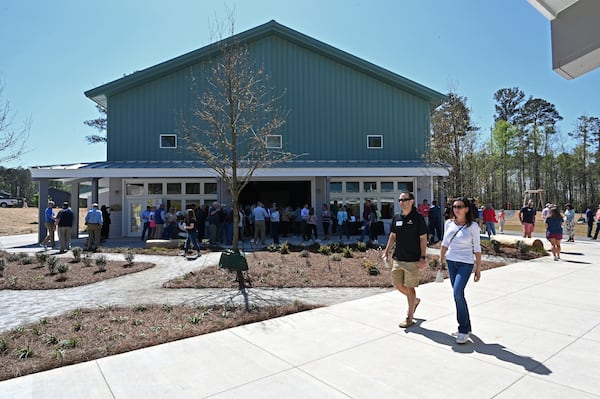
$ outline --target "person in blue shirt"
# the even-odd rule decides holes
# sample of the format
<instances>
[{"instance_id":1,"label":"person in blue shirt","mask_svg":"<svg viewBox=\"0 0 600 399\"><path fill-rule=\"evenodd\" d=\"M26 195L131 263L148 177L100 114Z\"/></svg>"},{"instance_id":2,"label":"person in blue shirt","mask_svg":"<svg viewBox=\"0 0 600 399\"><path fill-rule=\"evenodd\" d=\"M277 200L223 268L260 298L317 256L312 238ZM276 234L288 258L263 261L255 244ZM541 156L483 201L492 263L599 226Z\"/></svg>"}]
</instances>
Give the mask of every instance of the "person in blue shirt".
<instances>
[{"instance_id":1,"label":"person in blue shirt","mask_svg":"<svg viewBox=\"0 0 600 399\"><path fill-rule=\"evenodd\" d=\"M47 207L45 211L45 227L47 231L47 235L44 239L40 244L46 250L49 243L50 243L52 248L56 247L55 246L55 224L56 220L53 211L55 204L53 201L49 201Z\"/></svg>"},{"instance_id":2,"label":"person in blue shirt","mask_svg":"<svg viewBox=\"0 0 600 399\"><path fill-rule=\"evenodd\" d=\"M551 251L554 256L554 260L556 261L560 260L561 245L561 241L563 237L563 231L562 227L563 223L563 219L561 215L556 206L553 206L550 211L549 217L546 218L545 222L547 227L546 231L546 235L552 246Z\"/></svg>"},{"instance_id":3,"label":"person in blue shirt","mask_svg":"<svg viewBox=\"0 0 600 399\"><path fill-rule=\"evenodd\" d=\"M102 212L98 208L98 204L94 203L91 208L87 213L85 217L85 223L87 226L88 234L87 251L94 251L100 246L101 240L101 229L103 222Z\"/></svg>"}]
</instances>

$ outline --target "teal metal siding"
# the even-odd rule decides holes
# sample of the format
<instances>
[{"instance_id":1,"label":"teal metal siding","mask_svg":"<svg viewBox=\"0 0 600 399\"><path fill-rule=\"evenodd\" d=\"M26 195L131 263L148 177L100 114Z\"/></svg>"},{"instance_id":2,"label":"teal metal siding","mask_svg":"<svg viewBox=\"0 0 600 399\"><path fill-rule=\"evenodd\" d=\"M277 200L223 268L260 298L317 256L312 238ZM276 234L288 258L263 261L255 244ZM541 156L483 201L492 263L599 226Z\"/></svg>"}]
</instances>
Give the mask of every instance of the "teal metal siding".
<instances>
[{"instance_id":1,"label":"teal metal siding","mask_svg":"<svg viewBox=\"0 0 600 399\"><path fill-rule=\"evenodd\" d=\"M250 44L250 48L269 73L276 93L286 92L281 103L281 107L290 111L282 133L284 150L305 154L302 160L421 160L429 132L430 102L376 77L358 70L325 54L314 51L276 35L270 35ZM197 159L193 154L185 150L185 144L178 138L178 150L159 148L159 134L172 134L180 131L182 112L190 107L190 68L185 67L141 85L109 96L108 144L107 161L127 161L154 160L159 161ZM384 136L384 149L367 149L366 138L368 134L379 134ZM202 64L195 64L194 69L199 92L203 92Z\"/></svg>"}]
</instances>

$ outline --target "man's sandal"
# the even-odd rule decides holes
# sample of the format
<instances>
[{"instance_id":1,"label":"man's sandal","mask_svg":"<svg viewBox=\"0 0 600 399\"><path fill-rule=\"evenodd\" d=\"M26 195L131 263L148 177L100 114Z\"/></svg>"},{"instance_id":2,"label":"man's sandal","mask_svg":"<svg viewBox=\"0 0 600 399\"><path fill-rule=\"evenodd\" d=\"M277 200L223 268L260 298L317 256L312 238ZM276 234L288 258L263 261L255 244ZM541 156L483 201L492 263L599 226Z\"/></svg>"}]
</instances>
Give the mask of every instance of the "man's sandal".
<instances>
[{"instance_id":1,"label":"man's sandal","mask_svg":"<svg viewBox=\"0 0 600 399\"><path fill-rule=\"evenodd\" d=\"M414 320L412 319L407 318L399 324L399 327L402 328L407 328L415 324Z\"/></svg>"}]
</instances>

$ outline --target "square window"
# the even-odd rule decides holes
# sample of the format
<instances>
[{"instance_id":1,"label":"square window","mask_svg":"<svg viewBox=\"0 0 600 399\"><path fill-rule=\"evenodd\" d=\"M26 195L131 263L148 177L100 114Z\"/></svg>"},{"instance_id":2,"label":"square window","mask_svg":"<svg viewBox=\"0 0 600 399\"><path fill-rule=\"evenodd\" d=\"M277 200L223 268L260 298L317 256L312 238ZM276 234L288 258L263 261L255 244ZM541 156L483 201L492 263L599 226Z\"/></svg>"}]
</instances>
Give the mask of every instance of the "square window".
<instances>
[{"instance_id":1,"label":"square window","mask_svg":"<svg viewBox=\"0 0 600 399\"><path fill-rule=\"evenodd\" d=\"M162 195L163 193L163 184L161 183L148 183L148 194L151 195L158 195L156 194Z\"/></svg>"},{"instance_id":2,"label":"square window","mask_svg":"<svg viewBox=\"0 0 600 399\"><path fill-rule=\"evenodd\" d=\"M186 194L200 194L200 183L186 183Z\"/></svg>"},{"instance_id":3,"label":"square window","mask_svg":"<svg viewBox=\"0 0 600 399\"><path fill-rule=\"evenodd\" d=\"M330 182L330 192L335 193L341 193L342 191L342 182Z\"/></svg>"},{"instance_id":4,"label":"square window","mask_svg":"<svg viewBox=\"0 0 600 399\"><path fill-rule=\"evenodd\" d=\"M359 183L357 182L346 182L346 192L351 193L358 193L359 191Z\"/></svg>"},{"instance_id":5,"label":"square window","mask_svg":"<svg viewBox=\"0 0 600 399\"><path fill-rule=\"evenodd\" d=\"M160 137L160 148L177 148L177 136L174 134L161 134Z\"/></svg>"},{"instance_id":6,"label":"square window","mask_svg":"<svg viewBox=\"0 0 600 399\"><path fill-rule=\"evenodd\" d=\"M267 135L266 138L266 148L271 149L281 149L282 147L282 136L280 135Z\"/></svg>"},{"instance_id":7,"label":"square window","mask_svg":"<svg viewBox=\"0 0 600 399\"><path fill-rule=\"evenodd\" d=\"M381 182L381 192L393 192L394 190L394 186L393 182Z\"/></svg>"},{"instance_id":8,"label":"square window","mask_svg":"<svg viewBox=\"0 0 600 399\"><path fill-rule=\"evenodd\" d=\"M205 183L204 186L204 194L217 194L217 184L215 183ZM212 204L212 201L209 202Z\"/></svg>"},{"instance_id":9,"label":"square window","mask_svg":"<svg viewBox=\"0 0 600 399\"><path fill-rule=\"evenodd\" d=\"M364 192L373 192L377 191L377 183L375 182L363 182L363 188Z\"/></svg>"},{"instance_id":10,"label":"square window","mask_svg":"<svg viewBox=\"0 0 600 399\"><path fill-rule=\"evenodd\" d=\"M181 183L167 183L167 194L181 194Z\"/></svg>"},{"instance_id":11,"label":"square window","mask_svg":"<svg viewBox=\"0 0 600 399\"><path fill-rule=\"evenodd\" d=\"M126 195L143 195L144 193L144 185L143 183L135 184L128 183L127 185L126 183Z\"/></svg>"},{"instance_id":12,"label":"square window","mask_svg":"<svg viewBox=\"0 0 600 399\"><path fill-rule=\"evenodd\" d=\"M372 149L382 149L383 147L383 135L367 135L367 148Z\"/></svg>"},{"instance_id":13,"label":"square window","mask_svg":"<svg viewBox=\"0 0 600 399\"><path fill-rule=\"evenodd\" d=\"M413 192L413 182L398 182L398 191L401 192Z\"/></svg>"}]
</instances>

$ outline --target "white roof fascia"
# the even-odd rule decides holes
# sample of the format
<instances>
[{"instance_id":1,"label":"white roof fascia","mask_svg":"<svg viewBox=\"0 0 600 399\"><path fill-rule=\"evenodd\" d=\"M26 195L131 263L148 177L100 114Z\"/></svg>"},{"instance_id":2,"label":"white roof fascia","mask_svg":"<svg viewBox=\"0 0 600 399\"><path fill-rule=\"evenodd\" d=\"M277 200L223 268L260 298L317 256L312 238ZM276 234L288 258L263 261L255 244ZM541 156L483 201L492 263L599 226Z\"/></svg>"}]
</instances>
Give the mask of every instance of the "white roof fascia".
<instances>
[{"instance_id":1,"label":"white roof fascia","mask_svg":"<svg viewBox=\"0 0 600 399\"><path fill-rule=\"evenodd\" d=\"M30 168L32 179L79 179L102 178L129 178L133 177L140 178L214 178L218 176L214 170L203 168L158 168L154 169L148 168L114 168L56 169L50 168ZM277 168L257 169L252 176L259 177L306 177L321 176L340 177L345 176L368 177L425 176L448 176L448 170L442 167L403 167L381 168L377 167L337 168ZM239 171L240 175L245 173L244 169Z\"/></svg>"}]
</instances>

